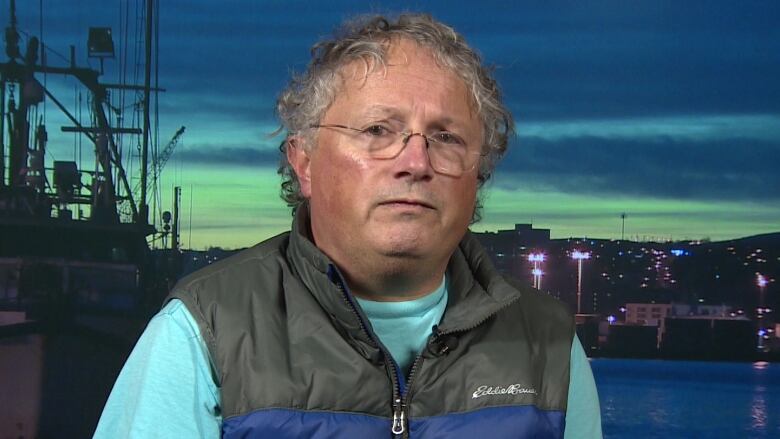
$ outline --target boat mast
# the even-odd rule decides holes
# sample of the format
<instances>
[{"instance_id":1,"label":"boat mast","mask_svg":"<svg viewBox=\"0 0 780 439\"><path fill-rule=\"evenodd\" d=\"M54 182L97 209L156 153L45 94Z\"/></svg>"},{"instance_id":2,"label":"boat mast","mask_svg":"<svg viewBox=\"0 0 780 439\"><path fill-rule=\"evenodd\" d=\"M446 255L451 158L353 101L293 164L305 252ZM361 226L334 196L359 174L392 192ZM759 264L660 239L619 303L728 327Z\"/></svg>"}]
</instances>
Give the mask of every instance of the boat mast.
<instances>
[{"instance_id":1,"label":"boat mast","mask_svg":"<svg viewBox=\"0 0 780 439\"><path fill-rule=\"evenodd\" d=\"M6 79L4 74L0 81L0 188L5 187L5 106L6 100L5 96L6 88ZM16 29L15 0L10 0L10 26L5 30L6 52L9 57L13 58L18 50L18 33Z\"/></svg>"},{"instance_id":2,"label":"boat mast","mask_svg":"<svg viewBox=\"0 0 780 439\"><path fill-rule=\"evenodd\" d=\"M153 0L146 0L145 29L145 69L144 88L143 111L143 131L141 177L141 196L140 205L138 210L139 214L136 222L141 225L148 225L147 185L148 173L148 154L150 134L150 109L151 87L152 40L152 26Z\"/></svg>"}]
</instances>

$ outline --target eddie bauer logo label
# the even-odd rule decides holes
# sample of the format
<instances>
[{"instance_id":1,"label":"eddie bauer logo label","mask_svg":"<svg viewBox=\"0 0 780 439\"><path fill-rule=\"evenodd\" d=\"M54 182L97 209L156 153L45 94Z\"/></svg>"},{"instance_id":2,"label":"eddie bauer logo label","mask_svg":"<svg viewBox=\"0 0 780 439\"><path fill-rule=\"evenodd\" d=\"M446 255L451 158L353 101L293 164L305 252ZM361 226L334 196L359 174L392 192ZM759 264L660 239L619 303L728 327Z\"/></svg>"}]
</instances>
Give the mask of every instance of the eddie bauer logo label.
<instances>
[{"instance_id":1,"label":"eddie bauer logo label","mask_svg":"<svg viewBox=\"0 0 780 439\"><path fill-rule=\"evenodd\" d=\"M472 400L484 396L507 395L530 394L537 394L536 390L532 388L523 387L519 384L514 384L507 387L502 387L498 386L494 387L484 385L477 388L477 389L472 395Z\"/></svg>"}]
</instances>

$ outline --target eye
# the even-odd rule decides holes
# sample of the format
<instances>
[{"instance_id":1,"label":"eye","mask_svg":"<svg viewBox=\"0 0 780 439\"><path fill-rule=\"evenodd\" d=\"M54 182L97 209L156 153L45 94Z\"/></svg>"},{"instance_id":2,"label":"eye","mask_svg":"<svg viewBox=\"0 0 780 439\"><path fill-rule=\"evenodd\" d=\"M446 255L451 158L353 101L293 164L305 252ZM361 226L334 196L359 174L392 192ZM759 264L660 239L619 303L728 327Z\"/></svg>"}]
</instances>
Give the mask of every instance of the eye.
<instances>
[{"instance_id":1,"label":"eye","mask_svg":"<svg viewBox=\"0 0 780 439\"><path fill-rule=\"evenodd\" d=\"M392 131L385 127L381 125L376 124L367 127L362 130L362 133L367 135L376 137L387 136L388 134L392 134Z\"/></svg>"},{"instance_id":2,"label":"eye","mask_svg":"<svg viewBox=\"0 0 780 439\"><path fill-rule=\"evenodd\" d=\"M457 145L465 145L465 141L457 135L451 132L446 131L442 131L434 134L428 137L436 142L444 144Z\"/></svg>"}]
</instances>

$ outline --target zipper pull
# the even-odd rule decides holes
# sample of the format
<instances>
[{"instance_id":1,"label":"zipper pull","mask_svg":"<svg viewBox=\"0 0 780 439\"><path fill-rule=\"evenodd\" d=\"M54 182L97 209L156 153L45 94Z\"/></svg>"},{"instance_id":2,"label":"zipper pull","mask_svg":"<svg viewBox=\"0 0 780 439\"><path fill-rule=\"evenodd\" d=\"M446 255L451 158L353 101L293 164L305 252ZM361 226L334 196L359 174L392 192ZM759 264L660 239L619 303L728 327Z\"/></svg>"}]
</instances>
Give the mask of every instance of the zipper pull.
<instances>
[{"instance_id":1,"label":"zipper pull","mask_svg":"<svg viewBox=\"0 0 780 439\"><path fill-rule=\"evenodd\" d=\"M400 435L404 433L405 429L405 413L403 407L401 403L401 398L395 400L394 406L393 419L391 431L394 435Z\"/></svg>"}]
</instances>

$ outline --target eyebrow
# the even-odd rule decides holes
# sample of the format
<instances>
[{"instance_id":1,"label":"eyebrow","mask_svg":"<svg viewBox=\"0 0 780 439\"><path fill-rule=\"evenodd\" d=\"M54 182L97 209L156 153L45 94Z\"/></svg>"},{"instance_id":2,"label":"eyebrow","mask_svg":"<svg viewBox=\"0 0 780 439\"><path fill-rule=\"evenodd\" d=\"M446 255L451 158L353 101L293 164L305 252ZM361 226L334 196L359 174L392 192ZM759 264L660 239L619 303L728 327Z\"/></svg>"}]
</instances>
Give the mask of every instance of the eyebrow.
<instances>
[{"instance_id":1,"label":"eyebrow","mask_svg":"<svg viewBox=\"0 0 780 439\"><path fill-rule=\"evenodd\" d=\"M397 108L384 105L372 105L365 110L362 114L368 115L375 116L373 115L392 116L399 115L400 117L400 112Z\"/></svg>"},{"instance_id":2,"label":"eyebrow","mask_svg":"<svg viewBox=\"0 0 780 439\"><path fill-rule=\"evenodd\" d=\"M378 104L368 107L363 113L364 116L382 116L402 119L402 115L398 108L385 105ZM465 123L459 123L450 117L445 115L445 116L434 120L432 125L447 126L451 125L455 128L465 129Z\"/></svg>"}]
</instances>

